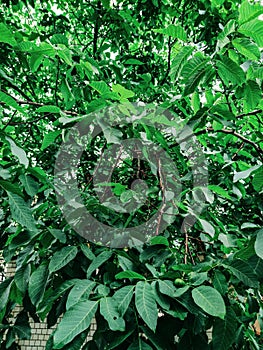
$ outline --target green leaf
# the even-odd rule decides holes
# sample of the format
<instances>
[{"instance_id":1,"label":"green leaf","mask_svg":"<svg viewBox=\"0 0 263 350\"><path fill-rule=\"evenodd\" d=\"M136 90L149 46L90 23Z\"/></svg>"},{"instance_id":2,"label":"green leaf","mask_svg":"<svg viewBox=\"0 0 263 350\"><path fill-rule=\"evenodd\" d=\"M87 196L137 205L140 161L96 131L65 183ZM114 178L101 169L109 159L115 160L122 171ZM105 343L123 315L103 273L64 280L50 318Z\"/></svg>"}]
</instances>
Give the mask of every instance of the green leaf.
<instances>
[{"instance_id":1,"label":"green leaf","mask_svg":"<svg viewBox=\"0 0 263 350\"><path fill-rule=\"evenodd\" d=\"M65 266L75 258L78 252L78 251L77 247L73 246L68 246L64 247L55 253L52 257L49 264L49 269L50 273L52 273L59 270L63 267Z\"/></svg>"},{"instance_id":2,"label":"green leaf","mask_svg":"<svg viewBox=\"0 0 263 350\"><path fill-rule=\"evenodd\" d=\"M121 96L120 97L125 99L133 97L136 94L130 90L129 90L125 88L122 85L118 84L117 84L112 86L112 91L117 93Z\"/></svg>"},{"instance_id":3,"label":"green leaf","mask_svg":"<svg viewBox=\"0 0 263 350\"><path fill-rule=\"evenodd\" d=\"M213 284L214 288L218 290L219 291L221 295L225 295L227 293L228 287L226 279L224 275L224 274L219 271L215 271L213 280Z\"/></svg>"},{"instance_id":4,"label":"green leaf","mask_svg":"<svg viewBox=\"0 0 263 350\"><path fill-rule=\"evenodd\" d=\"M221 187L217 185L210 185L209 184L208 189L217 194L227 199L232 200L231 196L230 196L226 190Z\"/></svg>"},{"instance_id":5,"label":"green leaf","mask_svg":"<svg viewBox=\"0 0 263 350\"><path fill-rule=\"evenodd\" d=\"M30 277L31 269L31 265L29 264L27 265L21 266L16 272L14 278L16 285L21 292L24 293L26 292L27 287Z\"/></svg>"},{"instance_id":6,"label":"green leaf","mask_svg":"<svg viewBox=\"0 0 263 350\"><path fill-rule=\"evenodd\" d=\"M224 320L220 319L216 319L214 325L213 323L212 342L212 348L218 350L227 350L231 348L231 346L235 340L236 336L237 322L237 318L233 310L229 307L227 309L226 315Z\"/></svg>"},{"instance_id":7,"label":"green leaf","mask_svg":"<svg viewBox=\"0 0 263 350\"><path fill-rule=\"evenodd\" d=\"M118 304L118 312L119 312L121 317L123 317L129 306L133 295L134 286L126 286L121 288L114 293L113 298L116 304L117 306Z\"/></svg>"},{"instance_id":8,"label":"green leaf","mask_svg":"<svg viewBox=\"0 0 263 350\"><path fill-rule=\"evenodd\" d=\"M144 62L141 61L136 59L128 59L128 60L124 62L124 64L135 65L144 65Z\"/></svg>"},{"instance_id":9,"label":"green leaf","mask_svg":"<svg viewBox=\"0 0 263 350\"><path fill-rule=\"evenodd\" d=\"M246 84L245 83L244 94L246 110L248 111L252 110L257 107L258 103L261 101L262 97L261 98L262 93L260 88L256 81L248 80Z\"/></svg>"},{"instance_id":10,"label":"green leaf","mask_svg":"<svg viewBox=\"0 0 263 350\"><path fill-rule=\"evenodd\" d=\"M58 229L56 229L48 228L49 232L59 241L62 243L66 243L67 238L64 232Z\"/></svg>"},{"instance_id":11,"label":"green leaf","mask_svg":"<svg viewBox=\"0 0 263 350\"><path fill-rule=\"evenodd\" d=\"M18 184L14 183L14 184L8 181L2 180L0 180L0 186L7 192L11 192L16 194L22 197L23 197L23 194Z\"/></svg>"},{"instance_id":12,"label":"green leaf","mask_svg":"<svg viewBox=\"0 0 263 350\"><path fill-rule=\"evenodd\" d=\"M92 301L86 300L88 301L81 301L73 306L73 307L66 311L54 334L54 349L61 349L74 339L78 335L84 331L89 327L92 320L97 310L98 306L98 301Z\"/></svg>"},{"instance_id":13,"label":"green leaf","mask_svg":"<svg viewBox=\"0 0 263 350\"><path fill-rule=\"evenodd\" d=\"M110 93L110 90L107 84L103 81L94 81L89 84L91 87L102 95L109 93Z\"/></svg>"},{"instance_id":14,"label":"green leaf","mask_svg":"<svg viewBox=\"0 0 263 350\"><path fill-rule=\"evenodd\" d=\"M141 281L136 284L135 293L135 302L136 308L143 320L151 330L155 331L157 323L158 315L158 310L153 291L152 292L152 287L146 280L145 282Z\"/></svg>"},{"instance_id":15,"label":"green leaf","mask_svg":"<svg viewBox=\"0 0 263 350\"><path fill-rule=\"evenodd\" d=\"M50 41L53 45L60 44L64 44L62 45L68 46L69 44L68 40L66 36L62 34L55 34L51 37Z\"/></svg>"},{"instance_id":16,"label":"green leaf","mask_svg":"<svg viewBox=\"0 0 263 350\"><path fill-rule=\"evenodd\" d=\"M225 56L221 56L221 60L217 60L216 62L217 70L218 68L218 73L225 85L229 86L229 82L230 82L235 85L241 85L245 80L245 75L243 70L232 60L229 57Z\"/></svg>"},{"instance_id":17,"label":"green leaf","mask_svg":"<svg viewBox=\"0 0 263 350\"><path fill-rule=\"evenodd\" d=\"M118 257L119 264L120 266L124 271L129 270L133 270L134 265L132 261L129 259L127 259L127 258L120 255Z\"/></svg>"},{"instance_id":18,"label":"green leaf","mask_svg":"<svg viewBox=\"0 0 263 350\"><path fill-rule=\"evenodd\" d=\"M207 286L199 286L201 287L194 288L192 291L192 296L196 304L204 311L210 315L218 317L222 319L224 319L226 313L226 309L224 301L220 293L215 289L211 287Z\"/></svg>"},{"instance_id":19,"label":"green leaf","mask_svg":"<svg viewBox=\"0 0 263 350\"><path fill-rule=\"evenodd\" d=\"M252 288L257 288L258 286L258 279L252 267L246 262L240 259L235 259L230 265L224 264L224 267L231 271L233 275L246 285Z\"/></svg>"},{"instance_id":20,"label":"green leaf","mask_svg":"<svg viewBox=\"0 0 263 350\"><path fill-rule=\"evenodd\" d=\"M194 57L187 61L182 70L182 72L181 74L184 79L184 82L187 83L188 79L193 77L194 76L207 65L208 59L199 53L196 53Z\"/></svg>"},{"instance_id":21,"label":"green leaf","mask_svg":"<svg viewBox=\"0 0 263 350\"><path fill-rule=\"evenodd\" d=\"M207 233L213 238L215 234L215 230L213 226L207 221L199 218L199 220L202 226L205 233Z\"/></svg>"},{"instance_id":22,"label":"green leaf","mask_svg":"<svg viewBox=\"0 0 263 350\"><path fill-rule=\"evenodd\" d=\"M261 257L259 258L263 259L263 229L262 229L257 232L257 235L255 243L255 251L258 257Z\"/></svg>"},{"instance_id":23,"label":"green leaf","mask_svg":"<svg viewBox=\"0 0 263 350\"><path fill-rule=\"evenodd\" d=\"M71 51L62 44L58 44L57 53L60 58L67 64L70 66L74 65L73 64L72 58Z\"/></svg>"},{"instance_id":24,"label":"green leaf","mask_svg":"<svg viewBox=\"0 0 263 350\"><path fill-rule=\"evenodd\" d=\"M92 251L87 245L83 244L80 245L81 250L86 257L90 260L93 261L91 260L95 259L95 256Z\"/></svg>"},{"instance_id":25,"label":"green leaf","mask_svg":"<svg viewBox=\"0 0 263 350\"><path fill-rule=\"evenodd\" d=\"M110 4L110 0L102 0L102 3L105 8L106 9L110 9L111 8Z\"/></svg>"},{"instance_id":26,"label":"green leaf","mask_svg":"<svg viewBox=\"0 0 263 350\"><path fill-rule=\"evenodd\" d=\"M107 345L106 349L109 350L116 349L120 345L134 332L134 328L130 328L132 329L127 330L124 332L117 333L121 335L114 334L114 336L111 342L107 344ZM93 350L98 350L96 346L96 349L94 348L91 349ZM89 350L91 348L86 349L85 347L85 350Z\"/></svg>"},{"instance_id":27,"label":"green leaf","mask_svg":"<svg viewBox=\"0 0 263 350\"><path fill-rule=\"evenodd\" d=\"M19 339L25 339L29 340L31 337L31 327L29 323L29 318L26 312L22 310L18 315L16 318L16 320L14 326L14 330Z\"/></svg>"},{"instance_id":28,"label":"green leaf","mask_svg":"<svg viewBox=\"0 0 263 350\"><path fill-rule=\"evenodd\" d=\"M22 198L16 194L15 193L7 192L9 199L9 203L13 219L30 230L33 231L37 231L34 218L30 209Z\"/></svg>"},{"instance_id":29,"label":"green leaf","mask_svg":"<svg viewBox=\"0 0 263 350\"><path fill-rule=\"evenodd\" d=\"M1 282L0 285L0 311L2 311L5 307L8 301L11 287L12 287L13 281L13 279L11 278L9 278Z\"/></svg>"},{"instance_id":30,"label":"green leaf","mask_svg":"<svg viewBox=\"0 0 263 350\"><path fill-rule=\"evenodd\" d=\"M16 41L12 33L5 25L6 24L0 23L0 42L6 43L12 45L12 46L16 45Z\"/></svg>"},{"instance_id":31,"label":"green leaf","mask_svg":"<svg viewBox=\"0 0 263 350\"><path fill-rule=\"evenodd\" d=\"M35 196L38 191L39 187L38 183L29 175L23 174L19 176L19 178L23 185L28 195L32 197Z\"/></svg>"},{"instance_id":32,"label":"green leaf","mask_svg":"<svg viewBox=\"0 0 263 350\"><path fill-rule=\"evenodd\" d=\"M54 105L45 105L47 106L42 106L36 109L36 112L39 113L60 113L60 108Z\"/></svg>"},{"instance_id":33,"label":"green leaf","mask_svg":"<svg viewBox=\"0 0 263 350\"><path fill-rule=\"evenodd\" d=\"M190 94L193 93L198 86L201 80L207 76L211 75L213 70L211 65L206 64L206 65L197 70L193 75L189 77L185 86L184 93L183 93L185 96Z\"/></svg>"},{"instance_id":34,"label":"green leaf","mask_svg":"<svg viewBox=\"0 0 263 350\"><path fill-rule=\"evenodd\" d=\"M88 298L92 290L96 284L95 282L88 280L77 280L74 286L71 290L69 294L67 299L66 308L67 310L78 302Z\"/></svg>"},{"instance_id":35,"label":"green leaf","mask_svg":"<svg viewBox=\"0 0 263 350\"><path fill-rule=\"evenodd\" d=\"M93 272L105 262L110 259L111 255L112 255L112 251L108 250L106 250L99 254L91 263L88 268L87 272L86 277L89 278Z\"/></svg>"},{"instance_id":36,"label":"green leaf","mask_svg":"<svg viewBox=\"0 0 263 350\"><path fill-rule=\"evenodd\" d=\"M37 307L41 301L45 292L45 290L49 274L48 270L48 266L44 263L38 267L32 274L29 281L28 290L29 296L33 304Z\"/></svg>"},{"instance_id":37,"label":"green leaf","mask_svg":"<svg viewBox=\"0 0 263 350\"><path fill-rule=\"evenodd\" d=\"M253 39L257 45L261 48L263 47L263 21L261 20L255 19L251 21L245 23L239 27L238 32L239 32L244 35Z\"/></svg>"},{"instance_id":38,"label":"green leaf","mask_svg":"<svg viewBox=\"0 0 263 350\"><path fill-rule=\"evenodd\" d=\"M26 113L22 107L17 103L15 99L14 99L10 96L1 91L0 92L0 102L2 102L6 104L11 107L12 107L23 114L26 115Z\"/></svg>"},{"instance_id":39,"label":"green leaf","mask_svg":"<svg viewBox=\"0 0 263 350\"><path fill-rule=\"evenodd\" d=\"M185 46L180 50L180 51L172 60L171 68L171 72L170 74L172 78L172 79L176 80L178 76L179 76L184 65L187 59L191 54L193 51L193 47Z\"/></svg>"},{"instance_id":40,"label":"green leaf","mask_svg":"<svg viewBox=\"0 0 263 350\"><path fill-rule=\"evenodd\" d=\"M174 38L179 39L183 41L187 41L187 36L185 31L182 26L178 25L171 24L167 27L162 29L154 29L153 31L157 33L159 33L170 36Z\"/></svg>"},{"instance_id":41,"label":"green leaf","mask_svg":"<svg viewBox=\"0 0 263 350\"><path fill-rule=\"evenodd\" d=\"M158 236L151 238L150 243L152 245L163 245L167 247L169 247L169 242L167 238L162 236Z\"/></svg>"},{"instance_id":42,"label":"green leaf","mask_svg":"<svg viewBox=\"0 0 263 350\"><path fill-rule=\"evenodd\" d=\"M58 130L56 131L50 132L50 133L45 135L42 143L41 148L42 151L46 149L46 148L50 146L50 144L53 144L55 140L58 136L59 135L61 134L62 130Z\"/></svg>"},{"instance_id":43,"label":"green leaf","mask_svg":"<svg viewBox=\"0 0 263 350\"><path fill-rule=\"evenodd\" d=\"M22 164L27 168L29 164L29 161L25 152L22 148L16 145L16 144L11 138L7 137L6 136L6 140L9 142L12 154L15 156L19 159L20 164Z\"/></svg>"},{"instance_id":44,"label":"green leaf","mask_svg":"<svg viewBox=\"0 0 263 350\"><path fill-rule=\"evenodd\" d=\"M116 274L115 278L118 279L128 279L126 278L132 279L145 280L145 277L142 275L136 272L127 270L125 271L123 271L117 274Z\"/></svg>"},{"instance_id":45,"label":"green leaf","mask_svg":"<svg viewBox=\"0 0 263 350\"><path fill-rule=\"evenodd\" d=\"M254 178L253 176L252 184L254 188L257 192L261 191L263 188L263 166L261 166L255 173Z\"/></svg>"},{"instance_id":46,"label":"green leaf","mask_svg":"<svg viewBox=\"0 0 263 350\"><path fill-rule=\"evenodd\" d=\"M253 2L252 4L250 1L246 0L244 0L241 5L239 9L239 14L238 21L239 25L241 25L254 19L255 18L256 18L263 13L263 6L259 3Z\"/></svg>"},{"instance_id":47,"label":"green leaf","mask_svg":"<svg viewBox=\"0 0 263 350\"><path fill-rule=\"evenodd\" d=\"M100 300L100 312L101 314L105 319L108 323L109 327L112 331L124 331L125 329L125 324L124 319L120 317L118 310L118 305L112 297L105 297Z\"/></svg>"},{"instance_id":48,"label":"green leaf","mask_svg":"<svg viewBox=\"0 0 263 350\"><path fill-rule=\"evenodd\" d=\"M171 297L173 297L176 291L176 289L173 282L169 280L158 280L159 289L161 293L167 295Z\"/></svg>"},{"instance_id":49,"label":"green leaf","mask_svg":"<svg viewBox=\"0 0 263 350\"><path fill-rule=\"evenodd\" d=\"M1 166L0 167L0 177L5 180L10 178L11 176L10 171L9 173L9 169L6 169Z\"/></svg>"},{"instance_id":50,"label":"green leaf","mask_svg":"<svg viewBox=\"0 0 263 350\"><path fill-rule=\"evenodd\" d=\"M258 46L253 43L250 39L246 38L237 38L232 41L233 46L243 55L249 59L252 60L258 60L260 57L260 52Z\"/></svg>"},{"instance_id":51,"label":"green leaf","mask_svg":"<svg viewBox=\"0 0 263 350\"><path fill-rule=\"evenodd\" d=\"M183 78L183 83L185 83L184 95L187 95L193 92L196 88L197 87L201 80L205 75L209 75L211 72L211 65L208 64L208 58L203 56L199 53L197 53L194 57L187 61L182 70L181 74L184 79Z\"/></svg>"}]
</instances>

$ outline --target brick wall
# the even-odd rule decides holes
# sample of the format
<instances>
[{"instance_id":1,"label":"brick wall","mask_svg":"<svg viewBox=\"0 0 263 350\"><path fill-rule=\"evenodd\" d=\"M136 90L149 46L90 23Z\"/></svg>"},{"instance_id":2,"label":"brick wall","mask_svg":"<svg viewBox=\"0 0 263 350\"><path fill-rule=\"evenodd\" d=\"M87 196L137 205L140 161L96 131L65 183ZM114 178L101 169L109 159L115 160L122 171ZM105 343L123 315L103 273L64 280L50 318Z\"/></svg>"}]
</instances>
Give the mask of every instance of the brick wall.
<instances>
[{"instance_id":1,"label":"brick wall","mask_svg":"<svg viewBox=\"0 0 263 350\"><path fill-rule=\"evenodd\" d=\"M47 328L46 322L38 323L34 322L34 320L30 317L31 333L31 340L19 340L18 344L19 344L22 350L45 350L46 343L50 335L56 327L55 325L51 328ZM15 262L8 263L6 267L0 257L0 283L6 278L14 275L16 267L15 266ZM91 324L90 331L86 341L91 340L92 336L96 329L96 324L94 319ZM21 310L21 306L17 306L13 313L13 321Z\"/></svg>"}]
</instances>

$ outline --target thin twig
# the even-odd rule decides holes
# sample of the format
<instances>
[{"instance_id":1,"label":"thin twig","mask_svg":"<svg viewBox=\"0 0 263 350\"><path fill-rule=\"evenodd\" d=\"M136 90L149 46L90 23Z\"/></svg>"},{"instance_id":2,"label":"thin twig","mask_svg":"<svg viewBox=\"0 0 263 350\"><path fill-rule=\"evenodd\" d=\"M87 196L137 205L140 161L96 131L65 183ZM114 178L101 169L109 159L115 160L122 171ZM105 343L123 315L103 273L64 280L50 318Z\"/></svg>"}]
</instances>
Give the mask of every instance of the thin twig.
<instances>
[{"instance_id":1,"label":"thin twig","mask_svg":"<svg viewBox=\"0 0 263 350\"><path fill-rule=\"evenodd\" d=\"M234 160L238 154L241 149L243 148L244 144L244 142L242 142L240 146L233 156L232 157L231 159Z\"/></svg>"},{"instance_id":2,"label":"thin twig","mask_svg":"<svg viewBox=\"0 0 263 350\"><path fill-rule=\"evenodd\" d=\"M10 119L4 126L1 130L2 131L4 131L7 127L7 126L11 125L12 121L15 116L17 112L17 110L15 110Z\"/></svg>"},{"instance_id":3,"label":"thin twig","mask_svg":"<svg viewBox=\"0 0 263 350\"><path fill-rule=\"evenodd\" d=\"M235 130L231 129L226 129L214 130L214 128L210 127L209 127L205 130L213 132L221 132L227 134L231 134L242 140L242 141L251 145L252 145L259 154L260 157L263 161L263 151L260 146L255 143L255 142L248 139L242 135L236 132Z\"/></svg>"},{"instance_id":4,"label":"thin twig","mask_svg":"<svg viewBox=\"0 0 263 350\"><path fill-rule=\"evenodd\" d=\"M23 101L25 100L19 100L8 94L7 94L15 100L17 104L22 105L29 105L33 106L38 107L46 106L46 104L36 102L29 100ZM79 113L71 111L63 110L61 111L64 113L70 115L78 116L79 114ZM1 105L4 105L4 103L2 102L0 102Z\"/></svg>"},{"instance_id":5,"label":"thin twig","mask_svg":"<svg viewBox=\"0 0 263 350\"><path fill-rule=\"evenodd\" d=\"M250 111L252 112L243 113L239 115L236 116L236 118L241 118L245 116L256 115L262 113L263 111L262 109L258 109L260 110Z\"/></svg>"}]
</instances>

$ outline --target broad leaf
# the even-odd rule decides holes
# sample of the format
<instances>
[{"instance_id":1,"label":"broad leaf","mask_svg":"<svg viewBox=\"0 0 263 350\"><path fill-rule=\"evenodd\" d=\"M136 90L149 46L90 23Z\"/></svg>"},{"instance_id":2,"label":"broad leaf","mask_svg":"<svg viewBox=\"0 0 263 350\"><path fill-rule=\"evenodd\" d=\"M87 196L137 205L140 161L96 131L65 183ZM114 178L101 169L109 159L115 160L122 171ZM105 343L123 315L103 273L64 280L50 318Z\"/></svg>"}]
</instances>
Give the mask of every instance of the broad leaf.
<instances>
[{"instance_id":1,"label":"broad leaf","mask_svg":"<svg viewBox=\"0 0 263 350\"><path fill-rule=\"evenodd\" d=\"M224 274L219 271L215 271L213 280L213 284L214 288L218 290L221 293L219 294L225 295L227 293L228 287L226 279L224 275Z\"/></svg>"},{"instance_id":2,"label":"broad leaf","mask_svg":"<svg viewBox=\"0 0 263 350\"><path fill-rule=\"evenodd\" d=\"M222 186L216 185L210 185L209 184L208 189L217 194L225 198L230 200L232 199L231 197L226 190L221 187Z\"/></svg>"},{"instance_id":3,"label":"broad leaf","mask_svg":"<svg viewBox=\"0 0 263 350\"><path fill-rule=\"evenodd\" d=\"M33 305L38 306L42 299L45 292L48 276L49 276L48 267L44 262L43 264L38 267L32 274L29 281L29 284L28 288L29 296L33 304Z\"/></svg>"},{"instance_id":4,"label":"broad leaf","mask_svg":"<svg viewBox=\"0 0 263 350\"><path fill-rule=\"evenodd\" d=\"M19 176L19 178L23 185L28 195L32 197L36 195L38 191L39 187L38 183L29 175L23 174Z\"/></svg>"},{"instance_id":5,"label":"broad leaf","mask_svg":"<svg viewBox=\"0 0 263 350\"><path fill-rule=\"evenodd\" d=\"M78 335L84 331L89 327L92 320L97 310L98 306L98 301L91 301L81 301L75 305L65 313L54 334L54 349L61 349L74 339Z\"/></svg>"},{"instance_id":6,"label":"broad leaf","mask_svg":"<svg viewBox=\"0 0 263 350\"><path fill-rule=\"evenodd\" d=\"M8 192L7 191L9 199L9 204L10 206L13 219L19 223L23 226L32 231L37 231L37 230L34 219L32 213L30 209L26 203L21 197L14 193Z\"/></svg>"},{"instance_id":7,"label":"broad leaf","mask_svg":"<svg viewBox=\"0 0 263 350\"><path fill-rule=\"evenodd\" d=\"M238 19L239 25L241 25L254 19L255 18L256 18L263 13L263 6L259 3L253 2L252 4L251 2L247 0L243 0L243 1L239 9L239 15Z\"/></svg>"},{"instance_id":8,"label":"broad leaf","mask_svg":"<svg viewBox=\"0 0 263 350\"><path fill-rule=\"evenodd\" d=\"M262 48L263 46L263 24L262 20L256 19L253 20L245 23L239 27L238 31L246 36L251 38L255 41L258 46Z\"/></svg>"},{"instance_id":9,"label":"broad leaf","mask_svg":"<svg viewBox=\"0 0 263 350\"><path fill-rule=\"evenodd\" d=\"M205 233L207 233L213 238L215 234L215 230L213 226L207 221L203 219L199 219L200 222L202 226Z\"/></svg>"},{"instance_id":10,"label":"broad leaf","mask_svg":"<svg viewBox=\"0 0 263 350\"><path fill-rule=\"evenodd\" d=\"M256 81L248 80L245 86L244 93L246 110L249 111L252 109L256 108L262 97L262 93L260 88Z\"/></svg>"},{"instance_id":11,"label":"broad leaf","mask_svg":"<svg viewBox=\"0 0 263 350\"><path fill-rule=\"evenodd\" d=\"M229 307L227 309L226 315L224 320L220 319L216 319L214 325L213 323L212 341L212 345L213 349L220 350L226 350L230 349L231 346L235 340L236 335L237 323L237 318L233 310Z\"/></svg>"},{"instance_id":12,"label":"broad leaf","mask_svg":"<svg viewBox=\"0 0 263 350\"><path fill-rule=\"evenodd\" d=\"M170 36L174 38L177 38L183 41L187 41L187 36L185 31L182 26L178 25L170 24L169 26L163 29L156 29L153 31L159 33L164 34Z\"/></svg>"},{"instance_id":13,"label":"broad leaf","mask_svg":"<svg viewBox=\"0 0 263 350\"><path fill-rule=\"evenodd\" d=\"M126 270L126 271L121 272L117 274L116 274L115 278L118 279L122 279L126 278L133 279L145 280L145 277L138 273L137 272L131 271Z\"/></svg>"},{"instance_id":14,"label":"broad leaf","mask_svg":"<svg viewBox=\"0 0 263 350\"><path fill-rule=\"evenodd\" d=\"M6 140L9 142L11 149L12 154L18 158L20 163L21 164L22 164L27 168L29 164L29 161L25 152L22 148L16 145L16 144L11 138L7 137L6 136Z\"/></svg>"},{"instance_id":15,"label":"broad leaf","mask_svg":"<svg viewBox=\"0 0 263 350\"><path fill-rule=\"evenodd\" d=\"M218 317L222 319L224 319L226 313L226 309L224 301L220 293L215 289L211 287L207 286L202 286L195 288L192 292L192 296L196 304L204 311L210 315Z\"/></svg>"},{"instance_id":16,"label":"broad leaf","mask_svg":"<svg viewBox=\"0 0 263 350\"><path fill-rule=\"evenodd\" d=\"M68 296L66 305L66 309L68 309L80 301L87 299L88 299L89 296L92 290L96 284L95 282L88 280L77 280L74 286L71 290Z\"/></svg>"},{"instance_id":17,"label":"broad leaf","mask_svg":"<svg viewBox=\"0 0 263 350\"><path fill-rule=\"evenodd\" d=\"M173 58L171 66L171 72L170 74L172 78L176 80L178 76L179 76L184 65L186 61L193 51L193 48L188 46L184 46L177 55Z\"/></svg>"},{"instance_id":18,"label":"broad leaf","mask_svg":"<svg viewBox=\"0 0 263 350\"><path fill-rule=\"evenodd\" d=\"M101 252L95 259L94 257L94 259L89 266L87 272L86 277L89 278L93 272L105 262L112 256L112 251L108 250Z\"/></svg>"},{"instance_id":19,"label":"broad leaf","mask_svg":"<svg viewBox=\"0 0 263 350\"><path fill-rule=\"evenodd\" d=\"M63 248L55 253L52 257L49 264L49 269L50 273L52 273L58 270L59 270L73 260L76 256L78 252L78 251L77 247L73 246L67 246Z\"/></svg>"},{"instance_id":20,"label":"broad leaf","mask_svg":"<svg viewBox=\"0 0 263 350\"><path fill-rule=\"evenodd\" d=\"M100 300L100 312L103 317L107 320L109 327L112 331L124 331L125 329L125 322L123 318L121 317L118 311L118 305L113 297L105 297Z\"/></svg>"},{"instance_id":21,"label":"broad leaf","mask_svg":"<svg viewBox=\"0 0 263 350\"><path fill-rule=\"evenodd\" d=\"M158 310L155 299L154 294L152 290L152 286L147 282L145 282L141 281L136 284L135 293L135 302L136 308L143 320L151 330L155 331L157 323L158 314Z\"/></svg>"},{"instance_id":22,"label":"broad leaf","mask_svg":"<svg viewBox=\"0 0 263 350\"><path fill-rule=\"evenodd\" d=\"M61 134L61 130L56 130L58 131L50 132L49 134L45 135L41 146L41 150L44 150L52 144L53 144L55 140L58 136L59 135Z\"/></svg>"},{"instance_id":23,"label":"broad leaf","mask_svg":"<svg viewBox=\"0 0 263 350\"><path fill-rule=\"evenodd\" d=\"M233 46L243 55L249 59L254 60L258 60L260 57L260 52L258 48L250 39L246 38L237 38L232 41Z\"/></svg>"},{"instance_id":24,"label":"broad leaf","mask_svg":"<svg viewBox=\"0 0 263 350\"><path fill-rule=\"evenodd\" d=\"M12 287L13 282L12 278L8 278L0 283L0 311L5 307L9 297L11 287Z\"/></svg>"},{"instance_id":25,"label":"broad leaf","mask_svg":"<svg viewBox=\"0 0 263 350\"><path fill-rule=\"evenodd\" d=\"M90 86L102 95L107 94L105 93L110 93L110 90L107 84L103 81L95 81L90 83Z\"/></svg>"},{"instance_id":26,"label":"broad leaf","mask_svg":"<svg viewBox=\"0 0 263 350\"><path fill-rule=\"evenodd\" d=\"M255 251L258 257L261 257L259 258L263 259L263 229L262 229L257 232L257 235L255 243Z\"/></svg>"},{"instance_id":27,"label":"broad leaf","mask_svg":"<svg viewBox=\"0 0 263 350\"><path fill-rule=\"evenodd\" d=\"M9 29L2 23L0 23L0 42L6 43L12 45L12 46L16 45L16 41L13 35Z\"/></svg>"},{"instance_id":28,"label":"broad leaf","mask_svg":"<svg viewBox=\"0 0 263 350\"><path fill-rule=\"evenodd\" d=\"M216 63L218 71L218 73L225 85L229 86L230 82L235 85L240 85L245 81L245 77L244 72L235 62L228 57L226 56L221 56L221 60L217 60Z\"/></svg>"},{"instance_id":29,"label":"broad leaf","mask_svg":"<svg viewBox=\"0 0 263 350\"><path fill-rule=\"evenodd\" d=\"M169 280L159 280L158 283L160 292L163 294L167 295L171 297L173 297L176 291L176 289L173 282Z\"/></svg>"},{"instance_id":30,"label":"broad leaf","mask_svg":"<svg viewBox=\"0 0 263 350\"><path fill-rule=\"evenodd\" d=\"M126 286L122 288L121 288L114 293L113 298L116 304L117 306L118 304L118 312L119 312L121 317L123 317L129 306L132 298L133 297L134 287L135 286Z\"/></svg>"},{"instance_id":31,"label":"broad leaf","mask_svg":"<svg viewBox=\"0 0 263 350\"><path fill-rule=\"evenodd\" d=\"M261 166L255 173L254 177L252 181L252 184L254 188L257 192L261 191L263 188L263 166Z\"/></svg>"},{"instance_id":32,"label":"broad leaf","mask_svg":"<svg viewBox=\"0 0 263 350\"><path fill-rule=\"evenodd\" d=\"M258 286L258 281L257 276L254 271L252 267L246 262L240 259L235 259L230 265L224 264L224 266L232 272L235 277L236 277L242 282L246 285L253 288L257 288Z\"/></svg>"},{"instance_id":33,"label":"broad leaf","mask_svg":"<svg viewBox=\"0 0 263 350\"><path fill-rule=\"evenodd\" d=\"M42 106L36 109L36 112L41 113L60 113L60 108L56 106L52 105L45 105L47 106Z\"/></svg>"}]
</instances>

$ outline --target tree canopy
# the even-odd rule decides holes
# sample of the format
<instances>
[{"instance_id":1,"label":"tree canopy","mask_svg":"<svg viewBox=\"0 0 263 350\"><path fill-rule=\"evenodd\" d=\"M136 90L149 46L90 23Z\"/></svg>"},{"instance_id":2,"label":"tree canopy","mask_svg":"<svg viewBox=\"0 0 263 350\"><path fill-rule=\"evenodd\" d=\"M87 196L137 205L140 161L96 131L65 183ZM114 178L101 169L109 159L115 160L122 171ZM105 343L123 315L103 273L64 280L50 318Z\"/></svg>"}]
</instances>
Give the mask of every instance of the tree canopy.
<instances>
[{"instance_id":1,"label":"tree canopy","mask_svg":"<svg viewBox=\"0 0 263 350\"><path fill-rule=\"evenodd\" d=\"M148 350L152 349L235 350L262 349L263 211L263 114L262 89L263 7L259 1L203 0L112 0L66 1L4 0L0 6L0 141L1 145L0 170L0 217L1 235L0 246L5 262L16 261L16 274L0 284L0 327L1 349L19 349L19 339L30 339L29 315L35 320L47 320L49 328L59 322L45 349L81 349L89 330L91 320L95 317L97 325L93 340L84 345L84 349ZM21 305L22 309L14 323L9 320L16 305ZM208 329L212 329L212 336L208 337Z\"/></svg>"}]
</instances>

